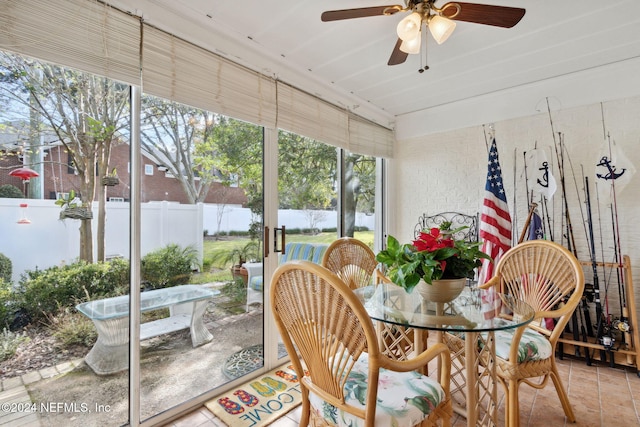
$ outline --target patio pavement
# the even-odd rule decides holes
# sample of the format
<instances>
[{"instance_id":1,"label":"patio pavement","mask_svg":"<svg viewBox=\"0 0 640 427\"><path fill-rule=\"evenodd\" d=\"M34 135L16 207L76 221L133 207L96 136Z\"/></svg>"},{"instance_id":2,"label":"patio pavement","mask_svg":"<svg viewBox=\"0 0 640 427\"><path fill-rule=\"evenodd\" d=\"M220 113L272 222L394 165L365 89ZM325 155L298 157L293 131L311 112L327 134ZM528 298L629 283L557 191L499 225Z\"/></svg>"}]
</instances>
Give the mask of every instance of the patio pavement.
<instances>
[{"instance_id":1,"label":"patio pavement","mask_svg":"<svg viewBox=\"0 0 640 427\"><path fill-rule=\"evenodd\" d=\"M53 377L65 378L64 374L68 374L76 369L90 371L82 358L64 362L53 367L44 368L37 371L33 371L18 377L13 377L0 381L0 426L20 427L24 426L35 427L54 425L58 422L64 422L58 425L72 426L73 422L69 424L60 419L51 424L51 413L63 411L63 409L57 411L55 407L50 408L35 406L28 392L39 382L43 380L43 384L53 381ZM238 322L249 323L261 319L261 310L256 310L246 313L229 317L206 323L208 330L217 332L215 341L219 344L226 340L219 335L223 331L232 331L230 324ZM240 348L235 342L231 347L236 351ZM51 402L47 399L48 405L55 405L55 402ZM86 425L87 418L80 425ZM110 378L108 376L96 378Z\"/></svg>"}]
</instances>

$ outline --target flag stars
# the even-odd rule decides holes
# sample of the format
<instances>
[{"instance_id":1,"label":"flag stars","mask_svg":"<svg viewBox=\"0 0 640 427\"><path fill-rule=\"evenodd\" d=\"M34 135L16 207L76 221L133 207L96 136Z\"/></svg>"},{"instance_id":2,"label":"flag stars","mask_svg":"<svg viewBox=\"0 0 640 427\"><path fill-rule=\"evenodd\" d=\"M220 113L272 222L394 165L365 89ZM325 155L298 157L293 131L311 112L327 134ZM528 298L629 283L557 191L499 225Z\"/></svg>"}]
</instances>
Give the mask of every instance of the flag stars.
<instances>
[{"instance_id":1,"label":"flag stars","mask_svg":"<svg viewBox=\"0 0 640 427\"><path fill-rule=\"evenodd\" d=\"M488 159L488 166L487 181L485 187L486 190L491 192L494 196L502 201L506 202L505 191L503 187L503 182L497 150L495 139L491 146Z\"/></svg>"}]
</instances>

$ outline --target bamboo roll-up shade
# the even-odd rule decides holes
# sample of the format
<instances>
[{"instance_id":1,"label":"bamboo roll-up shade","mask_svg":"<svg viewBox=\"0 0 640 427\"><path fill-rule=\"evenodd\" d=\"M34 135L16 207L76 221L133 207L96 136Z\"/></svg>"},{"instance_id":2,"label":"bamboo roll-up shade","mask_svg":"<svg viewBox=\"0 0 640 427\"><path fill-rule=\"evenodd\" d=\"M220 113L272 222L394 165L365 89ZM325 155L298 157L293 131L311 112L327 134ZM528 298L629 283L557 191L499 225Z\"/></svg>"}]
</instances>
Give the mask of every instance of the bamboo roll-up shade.
<instances>
[{"instance_id":1,"label":"bamboo roll-up shade","mask_svg":"<svg viewBox=\"0 0 640 427\"><path fill-rule=\"evenodd\" d=\"M140 85L140 22L138 18L130 16L94 0L2 0L0 4L0 49L32 57L103 76L133 85Z\"/></svg>"},{"instance_id":2,"label":"bamboo roll-up shade","mask_svg":"<svg viewBox=\"0 0 640 427\"><path fill-rule=\"evenodd\" d=\"M393 150L395 138L393 131L354 115L350 115L349 120L349 150L354 153L369 155L374 157L393 158Z\"/></svg>"},{"instance_id":3,"label":"bamboo roll-up shade","mask_svg":"<svg viewBox=\"0 0 640 427\"><path fill-rule=\"evenodd\" d=\"M225 59L213 53L160 30L145 24L143 39L143 92L150 94L270 128L275 127L276 104L275 81L260 74Z\"/></svg>"},{"instance_id":4,"label":"bamboo roll-up shade","mask_svg":"<svg viewBox=\"0 0 640 427\"><path fill-rule=\"evenodd\" d=\"M348 116L346 110L337 107L309 94L278 81L277 86L277 124L278 128L326 143L341 148L348 148Z\"/></svg>"}]
</instances>

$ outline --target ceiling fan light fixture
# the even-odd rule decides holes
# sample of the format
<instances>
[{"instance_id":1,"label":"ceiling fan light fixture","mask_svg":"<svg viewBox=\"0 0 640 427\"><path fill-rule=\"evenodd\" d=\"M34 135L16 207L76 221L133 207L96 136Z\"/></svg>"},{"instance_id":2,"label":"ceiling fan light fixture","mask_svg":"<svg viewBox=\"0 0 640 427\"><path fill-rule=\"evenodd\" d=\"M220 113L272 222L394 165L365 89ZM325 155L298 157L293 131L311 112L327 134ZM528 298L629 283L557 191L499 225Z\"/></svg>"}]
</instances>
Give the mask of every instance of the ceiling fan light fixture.
<instances>
[{"instance_id":1,"label":"ceiling fan light fixture","mask_svg":"<svg viewBox=\"0 0 640 427\"><path fill-rule=\"evenodd\" d=\"M428 26L431 33L433 37L439 45L446 41L453 32L457 24L454 21L442 16L438 15L434 15L429 19Z\"/></svg>"},{"instance_id":2,"label":"ceiling fan light fixture","mask_svg":"<svg viewBox=\"0 0 640 427\"><path fill-rule=\"evenodd\" d=\"M397 33L398 37L404 41L412 40L416 38L420 32L422 24L422 15L417 12L413 12L408 16L401 20L398 24L397 29Z\"/></svg>"},{"instance_id":3,"label":"ceiling fan light fixture","mask_svg":"<svg viewBox=\"0 0 640 427\"><path fill-rule=\"evenodd\" d=\"M402 42L399 48L402 52L409 54L416 54L420 53L422 35L419 31L418 34L415 38L410 40L406 40Z\"/></svg>"}]
</instances>

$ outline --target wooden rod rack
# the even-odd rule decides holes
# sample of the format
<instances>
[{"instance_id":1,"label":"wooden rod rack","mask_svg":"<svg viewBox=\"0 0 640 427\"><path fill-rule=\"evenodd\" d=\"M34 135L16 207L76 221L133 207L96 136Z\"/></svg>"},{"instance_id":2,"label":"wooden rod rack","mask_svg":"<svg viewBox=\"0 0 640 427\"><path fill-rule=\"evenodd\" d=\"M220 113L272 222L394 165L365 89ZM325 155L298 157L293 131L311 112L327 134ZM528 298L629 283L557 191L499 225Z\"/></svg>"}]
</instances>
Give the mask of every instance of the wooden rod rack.
<instances>
[{"instance_id":1,"label":"wooden rod rack","mask_svg":"<svg viewBox=\"0 0 640 427\"><path fill-rule=\"evenodd\" d=\"M640 343L639 329L635 301L630 259L626 254L622 260L622 264L606 262L596 262L597 267L606 268L617 268L622 269L626 298L627 320L630 328L628 332L624 332L625 341L623 345L609 349L597 341L597 337L588 337L586 342L567 337L571 334L565 332L559 341L562 352L560 356L576 354L576 347L583 350L579 353L583 355L585 351L589 351L591 361L604 362L600 354L604 354L608 359L608 364L612 362L618 365L633 367L640 377L640 353L639 349ZM579 261L584 266L591 266L594 264L590 261ZM583 308L579 306L575 310L580 310Z\"/></svg>"}]
</instances>

